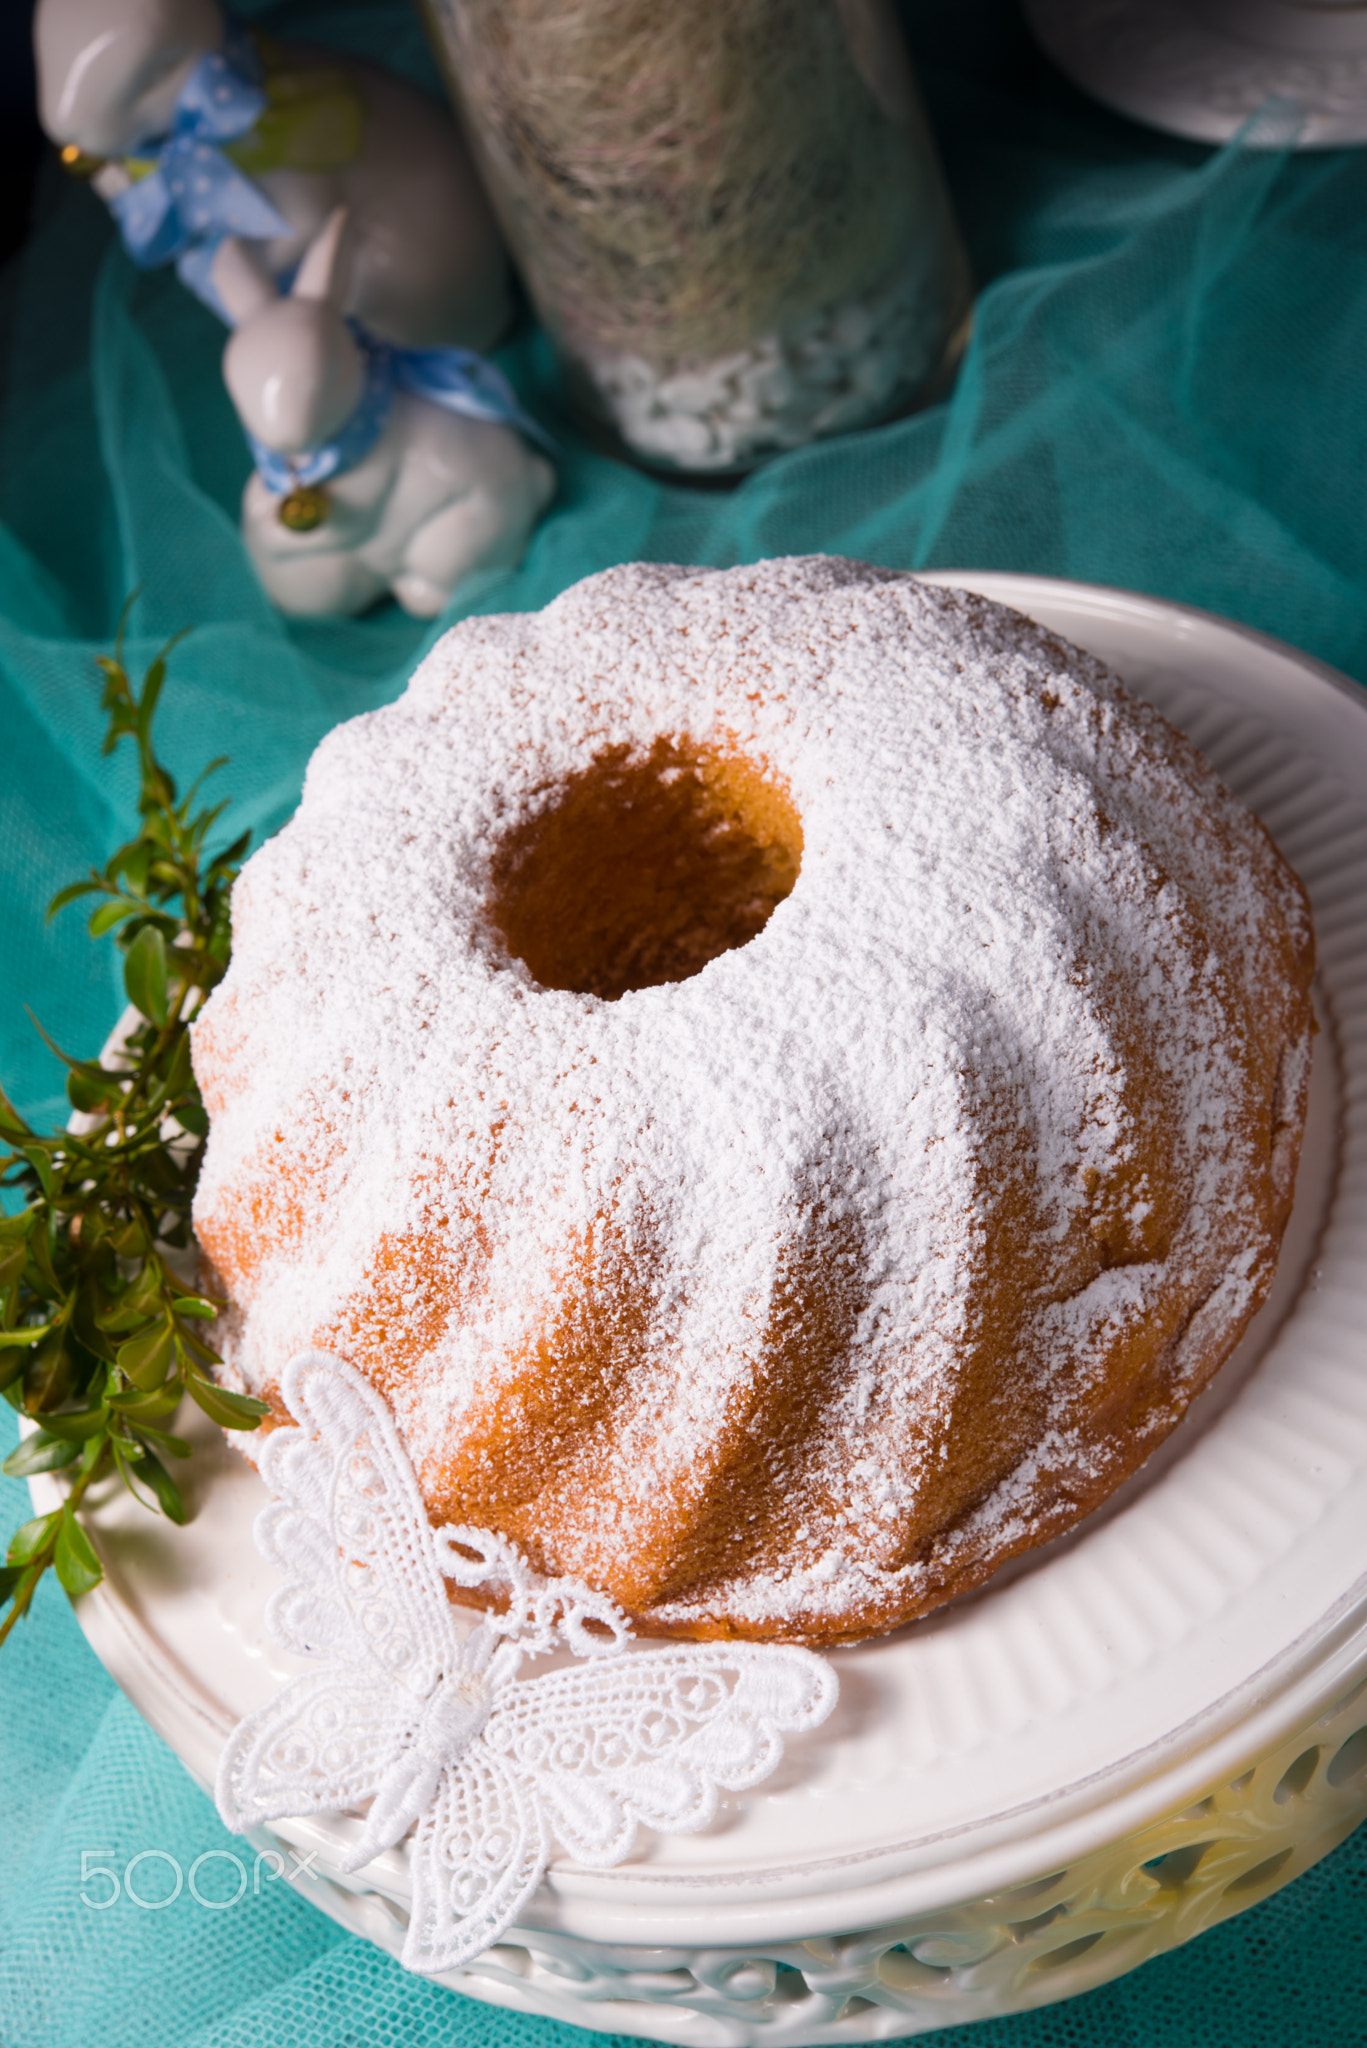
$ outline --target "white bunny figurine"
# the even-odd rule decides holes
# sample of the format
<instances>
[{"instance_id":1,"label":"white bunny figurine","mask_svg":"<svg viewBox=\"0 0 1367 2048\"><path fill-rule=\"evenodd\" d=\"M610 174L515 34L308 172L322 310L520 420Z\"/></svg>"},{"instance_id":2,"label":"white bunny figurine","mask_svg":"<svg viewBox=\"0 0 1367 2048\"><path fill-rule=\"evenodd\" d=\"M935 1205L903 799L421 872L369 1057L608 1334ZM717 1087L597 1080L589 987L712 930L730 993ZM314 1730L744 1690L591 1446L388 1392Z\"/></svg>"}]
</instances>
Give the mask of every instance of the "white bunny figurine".
<instances>
[{"instance_id":1,"label":"white bunny figurine","mask_svg":"<svg viewBox=\"0 0 1367 2048\"><path fill-rule=\"evenodd\" d=\"M339 207L306 251L290 293L283 297L256 252L233 237L220 243L213 265L213 284L237 326L224 354L224 379L252 443L257 467L243 494L243 536L268 594L283 611L297 616L354 615L389 591L415 617L437 616L465 580L482 571L516 566L538 516L554 492L554 472L523 436L541 437L494 366L461 350L401 351L377 343L339 310L346 303L347 215Z\"/></svg>"},{"instance_id":2,"label":"white bunny figurine","mask_svg":"<svg viewBox=\"0 0 1367 2048\"><path fill-rule=\"evenodd\" d=\"M285 278L337 204L350 209L353 244L346 309L382 338L410 348L452 343L485 350L495 342L509 315L507 266L495 225L452 116L429 96L376 67L332 51L277 42L227 16L216 0L38 0L34 34L42 124L71 168L90 170L134 260L147 267L174 260L184 281L219 312L210 281L213 254L224 233L253 239L273 276Z\"/></svg>"}]
</instances>

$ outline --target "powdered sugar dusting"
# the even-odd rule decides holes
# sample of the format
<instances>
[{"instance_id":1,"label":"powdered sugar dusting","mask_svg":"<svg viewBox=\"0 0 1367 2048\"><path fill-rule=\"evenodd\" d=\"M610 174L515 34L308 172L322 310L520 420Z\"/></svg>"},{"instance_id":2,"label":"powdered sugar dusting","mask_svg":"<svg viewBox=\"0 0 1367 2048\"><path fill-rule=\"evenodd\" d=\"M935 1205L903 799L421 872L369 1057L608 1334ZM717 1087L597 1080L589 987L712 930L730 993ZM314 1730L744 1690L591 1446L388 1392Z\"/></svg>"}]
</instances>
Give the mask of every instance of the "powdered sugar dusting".
<instances>
[{"instance_id":1,"label":"powdered sugar dusting","mask_svg":"<svg viewBox=\"0 0 1367 2048\"><path fill-rule=\"evenodd\" d=\"M635 565L586 580L540 614L468 621L438 644L399 703L337 729L316 752L297 818L247 865L234 894L234 964L196 1031L196 1063L213 1119L196 1227L235 1304L225 1357L241 1385L270 1390L296 1351L332 1348L384 1387L434 1513L502 1529L546 1568L602 1584L650 1626L832 1637L895 1624L1086 1510L1170 1428L1266 1291L1291 1187L1271 1155L1279 1072L1290 1128L1303 1107L1309 925L1302 894L1261 831L1185 745L1094 662L996 605L820 557L716 573ZM489 911L497 847L610 747L644 756L663 735L740 755L788 791L802 821L801 875L758 937L683 980L611 1001L539 986L504 946Z\"/></svg>"}]
</instances>

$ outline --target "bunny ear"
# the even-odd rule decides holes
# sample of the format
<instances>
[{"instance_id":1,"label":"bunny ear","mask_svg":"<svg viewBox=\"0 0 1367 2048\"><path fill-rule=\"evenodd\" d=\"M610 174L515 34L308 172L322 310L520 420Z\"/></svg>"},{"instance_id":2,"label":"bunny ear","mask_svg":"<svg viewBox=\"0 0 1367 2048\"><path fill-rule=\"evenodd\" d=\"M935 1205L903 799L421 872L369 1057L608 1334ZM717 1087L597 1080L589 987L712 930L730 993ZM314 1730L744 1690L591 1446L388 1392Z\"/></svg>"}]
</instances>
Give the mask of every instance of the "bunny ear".
<instances>
[{"instance_id":1,"label":"bunny ear","mask_svg":"<svg viewBox=\"0 0 1367 2048\"><path fill-rule=\"evenodd\" d=\"M348 224L348 209L340 205L333 211L306 250L291 290L292 297L338 304L345 286L346 232Z\"/></svg>"},{"instance_id":2,"label":"bunny ear","mask_svg":"<svg viewBox=\"0 0 1367 2048\"><path fill-rule=\"evenodd\" d=\"M237 237L227 236L219 243L210 268L210 280L219 300L234 326L241 326L268 306L276 303L280 295L274 279L262 259L252 247Z\"/></svg>"}]
</instances>

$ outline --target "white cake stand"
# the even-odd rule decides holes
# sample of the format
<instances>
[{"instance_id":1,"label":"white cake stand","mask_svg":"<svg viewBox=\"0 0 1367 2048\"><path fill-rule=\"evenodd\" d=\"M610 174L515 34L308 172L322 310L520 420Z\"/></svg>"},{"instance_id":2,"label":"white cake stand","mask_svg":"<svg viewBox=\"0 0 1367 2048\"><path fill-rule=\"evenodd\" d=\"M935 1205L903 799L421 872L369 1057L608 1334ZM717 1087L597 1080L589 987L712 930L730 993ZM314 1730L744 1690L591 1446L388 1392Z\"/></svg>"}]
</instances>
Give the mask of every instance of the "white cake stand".
<instances>
[{"instance_id":1,"label":"white cake stand","mask_svg":"<svg viewBox=\"0 0 1367 2048\"><path fill-rule=\"evenodd\" d=\"M557 1860L522 1924L452 1985L482 2000L618 2033L705 2044L850 2042L893 2037L1041 2005L1108 1980L1265 1896L1327 1852L1367 1813L1367 725L1356 686L1276 643L1191 610L1116 591L1008 575L951 575L1103 655L1201 744L1231 786L1259 811L1310 888L1318 924L1321 1022L1298 1195L1273 1298L1218 1381L1147 1468L1077 1531L999 1575L987 1589L890 1638L836 1654L843 1690L835 1719L793 1747L775 1779L727 1802L712 1829L694 1837L647 1838L632 1862L605 1874ZM203 1785L231 1723L300 1666L265 1641L260 1616L274 1578L251 1544L261 1483L195 1412L190 1527L174 1532L108 1489L89 1519L108 1577L76 1610L96 1653ZM406 1919L410 1879L401 1849L342 1880L333 1859L359 1823L342 1816L279 1826L279 1839L317 1856L296 1887L346 1925L396 1952ZM55 1477L31 1482L40 1511L60 1498Z\"/></svg>"},{"instance_id":2,"label":"white cake stand","mask_svg":"<svg viewBox=\"0 0 1367 2048\"><path fill-rule=\"evenodd\" d=\"M1268 112L1247 137L1252 146L1333 147L1367 141L1367 0L1025 0L1025 14L1038 40L1063 71L1087 93L1139 121L1204 142L1225 143L1263 108Z\"/></svg>"}]
</instances>

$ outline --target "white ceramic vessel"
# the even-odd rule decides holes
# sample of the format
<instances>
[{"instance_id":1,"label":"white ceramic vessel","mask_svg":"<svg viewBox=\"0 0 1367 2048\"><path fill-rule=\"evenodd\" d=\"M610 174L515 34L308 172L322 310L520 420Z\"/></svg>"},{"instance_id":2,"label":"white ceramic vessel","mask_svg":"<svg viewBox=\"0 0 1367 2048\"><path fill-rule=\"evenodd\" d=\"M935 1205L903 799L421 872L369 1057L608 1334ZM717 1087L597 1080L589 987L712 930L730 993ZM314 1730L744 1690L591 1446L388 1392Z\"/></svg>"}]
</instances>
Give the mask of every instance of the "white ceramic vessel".
<instances>
[{"instance_id":1,"label":"white ceramic vessel","mask_svg":"<svg viewBox=\"0 0 1367 2048\"><path fill-rule=\"evenodd\" d=\"M611 2031L691 2044L814 2043L891 2038L1040 2005L1107 1980L1266 1895L1332 1848L1367 1811L1367 723L1357 687L1290 649L1208 616L1139 596L1024 576L936 576L1009 603L1106 658L1199 743L1229 784L1261 814L1308 885L1317 917L1321 1024L1297 1200L1272 1299L1214 1386L1151 1463L1076 1532L1004 1571L984 1591L886 1639L837 1654L842 1704L821 1734L793 1744L777 1776L725 1803L714 1827L696 1837L646 1838L630 1863L605 1873L555 1861L525 1920L453 1985L483 2000ZM230 1725L300 1666L265 1640L261 1610L275 1578L253 1550L250 1522L265 1496L253 1473L200 1421L189 1489L196 1517L174 1532L118 1496L96 1502L90 1521L108 1576L77 1612L102 1661L203 1784ZM345 1881L328 1862L359 1823L343 1816L277 1828L322 1873L297 1887L342 1922L397 1951L410 1887L404 1853L393 1850ZM40 1509L56 1501L56 1480L31 1483Z\"/></svg>"},{"instance_id":2,"label":"white ceramic vessel","mask_svg":"<svg viewBox=\"0 0 1367 2048\"><path fill-rule=\"evenodd\" d=\"M1335 147L1367 141L1367 0L1025 0L1025 15L1044 49L1085 92L1139 121L1202 141L1223 144L1261 110L1266 112L1248 137L1253 146Z\"/></svg>"}]
</instances>

